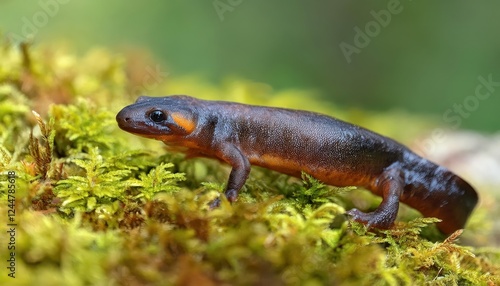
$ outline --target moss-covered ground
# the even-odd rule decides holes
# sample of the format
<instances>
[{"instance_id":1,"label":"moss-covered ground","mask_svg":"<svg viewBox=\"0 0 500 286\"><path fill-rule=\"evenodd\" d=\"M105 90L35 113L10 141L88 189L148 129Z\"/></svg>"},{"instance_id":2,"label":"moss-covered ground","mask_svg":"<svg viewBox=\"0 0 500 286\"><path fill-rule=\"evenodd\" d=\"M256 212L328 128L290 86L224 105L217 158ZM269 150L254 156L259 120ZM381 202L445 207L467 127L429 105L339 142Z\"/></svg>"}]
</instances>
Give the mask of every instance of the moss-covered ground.
<instances>
[{"instance_id":1,"label":"moss-covered ground","mask_svg":"<svg viewBox=\"0 0 500 286\"><path fill-rule=\"evenodd\" d=\"M492 218L488 208L478 208L465 231L443 238L433 226L434 218L422 218L413 210L403 206L394 229L384 231L366 230L362 225L348 221L344 212L354 206L367 210L374 209L381 200L363 190L325 186L306 174L298 179L255 167L237 202L231 206L226 200L217 210L209 210L208 203L222 192L228 173L228 167L208 159L185 160L181 155L170 152L158 141L143 139L122 131L116 125L115 114L124 106L134 101L140 91L159 94L181 93L208 99L223 99L242 102L314 110L360 124L398 139L413 138L431 124L428 120L400 112L374 114L340 108L320 101L313 92L296 90L274 91L265 85L237 79L229 80L216 87L197 77L174 78L158 72L156 65L140 56L129 58L98 48L80 57L57 46L44 47L2 42L0 46L0 215L2 223L0 237L0 285L500 285L500 249L492 247L484 238L489 236ZM13 253L15 268L10 267Z\"/></svg>"}]
</instances>

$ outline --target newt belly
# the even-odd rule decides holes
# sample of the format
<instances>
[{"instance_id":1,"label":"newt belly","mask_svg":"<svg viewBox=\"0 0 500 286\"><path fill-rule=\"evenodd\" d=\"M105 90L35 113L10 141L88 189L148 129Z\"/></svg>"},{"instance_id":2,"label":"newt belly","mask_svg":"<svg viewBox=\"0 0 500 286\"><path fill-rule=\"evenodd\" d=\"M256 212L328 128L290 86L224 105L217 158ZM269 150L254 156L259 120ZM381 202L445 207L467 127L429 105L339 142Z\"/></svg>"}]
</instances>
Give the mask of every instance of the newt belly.
<instances>
[{"instance_id":1,"label":"newt belly","mask_svg":"<svg viewBox=\"0 0 500 286\"><path fill-rule=\"evenodd\" d=\"M382 197L383 201L374 212L365 213L353 208L348 213L355 220L377 228L389 228L396 219L400 201L418 210L425 216L437 217L442 220L437 226L442 232L448 234L463 228L478 200L477 194L469 184L445 168L437 165L417 155L404 146L393 140L352 124L327 116L311 112L249 105L219 101L206 101L187 96L170 96L161 98L141 97L133 104L122 109L115 118L120 128L137 135L160 140L171 147L180 147L191 157L201 156L218 159L232 166L225 193L229 201L234 202L249 175L251 164L299 177L303 171L325 183L337 186L361 186ZM212 205L216 206L221 202L217 198Z\"/></svg>"}]
</instances>

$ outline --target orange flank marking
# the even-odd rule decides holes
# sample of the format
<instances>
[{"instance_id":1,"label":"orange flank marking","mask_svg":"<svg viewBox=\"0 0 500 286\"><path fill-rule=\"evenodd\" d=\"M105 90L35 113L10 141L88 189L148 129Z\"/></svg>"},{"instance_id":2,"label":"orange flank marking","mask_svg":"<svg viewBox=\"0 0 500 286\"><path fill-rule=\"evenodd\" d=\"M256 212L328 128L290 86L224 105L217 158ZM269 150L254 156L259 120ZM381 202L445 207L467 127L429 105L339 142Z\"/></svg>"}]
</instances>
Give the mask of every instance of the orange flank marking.
<instances>
[{"instance_id":1,"label":"orange flank marking","mask_svg":"<svg viewBox=\"0 0 500 286\"><path fill-rule=\"evenodd\" d=\"M182 127L185 131L189 133L193 132L196 127L196 123L192 120L187 118L181 114L179 113L172 113L171 116L178 126Z\"/></svg>"},{"instance_id":2,"label":"orange flank marking","mask_svg":"<svg viewBox=\"0 0 500 286\"><path fill-rule=\"evenodd\" d=\"M269 154L265 154L259 157L250 158L250 162L255 165L264 167L271 168L278 171L289 174L291 173L300 175L300 170L304 168L300 163L293 160L288 160L284 158L274 155Z\"/></svg>"},{"instance_id":3,"label":"orange flank marking","mask_svg":"<svg viewBox=\"0 0 500 286\"><path fill-rule=\"evenodd\" d=\"M328 168L324 166L312 166L300 161L283 158L277 155L265 154L258 157L256 156L249 159L252 164L273 170L300 178L302 171L308 174L314 174L315 178L325 183L341 187L344 186L369 186L371 182L376 180L376 179L367 174L344 171L340 171L333 168Z\"/></svg>"}]
</instances>

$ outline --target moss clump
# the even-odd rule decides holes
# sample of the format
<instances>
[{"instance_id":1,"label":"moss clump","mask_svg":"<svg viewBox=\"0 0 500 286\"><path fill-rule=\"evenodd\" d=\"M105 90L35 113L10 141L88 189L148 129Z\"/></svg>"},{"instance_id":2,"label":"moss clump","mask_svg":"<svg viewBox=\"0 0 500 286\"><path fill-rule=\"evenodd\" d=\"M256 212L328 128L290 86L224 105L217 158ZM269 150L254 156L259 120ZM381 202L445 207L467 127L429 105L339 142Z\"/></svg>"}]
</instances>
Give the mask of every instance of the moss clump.
<instances>
[{"instance_id":1,"label":"moss clump","mask_svg":"<svg viewBox=\"0 0 500 286\"><path fill-rule=\"evenodd\" d=\"M500 284L500 249L466 247L458 244L459 231L445 240L439 240L431 226L436 219L421 218L404 208L400 220L393 229L385 231L367 231L362 225L346 220L344 213L358 197L367 196L363 191L325 186L306 174L299 180L258 168L254 169L238 201L232 205L223 199L220 209L209 210L208 205L224 188L229 170L217 162L202 159L186 161L180 156L166 152L158 141L144 140L121 131L116 126L114 116L121 107L133 101L135 95L125 95L143 85L124 71L141 67L130 67L124 59L101 49L79 58L53 47L49 49L3 43L0 52L0 61L8 64L9 68L0 68L0 135L1 200L7 201L6 184L9 170L17 173L15 201L17 229L16 252L16 279L0 274L0 284L13 285L35 284L35 280L54 285L160 285L181 284L218 285L222 284L319 285L491 285ZM159 84L155 86L159 93L185 93L207 98L218 98L221 93L228 99L252 103L297 107L297 96L307 97L312 105L300 108L316 110L359 122L397 122L401 114L362 115L358 112L345 112L334 106L317 105L310 98L315 95L305 91L274 92L264 85L240 80L223 84L223 89L218 89L196 78L169 79L168 85ZM410 135L408 130L419 130L427 124L413 117L413 128L390 126L382 133ZM378 200L368 195L366 208L377 205ZM10 257L7 248L1 247L1 257ZM9 207L2 202L0 212L5 215ZM482 225L473 218L476 230ZM3 246L6 236L0 235ZM472 231L467 240L475 238Z\"/></svg>"}]
</instances>

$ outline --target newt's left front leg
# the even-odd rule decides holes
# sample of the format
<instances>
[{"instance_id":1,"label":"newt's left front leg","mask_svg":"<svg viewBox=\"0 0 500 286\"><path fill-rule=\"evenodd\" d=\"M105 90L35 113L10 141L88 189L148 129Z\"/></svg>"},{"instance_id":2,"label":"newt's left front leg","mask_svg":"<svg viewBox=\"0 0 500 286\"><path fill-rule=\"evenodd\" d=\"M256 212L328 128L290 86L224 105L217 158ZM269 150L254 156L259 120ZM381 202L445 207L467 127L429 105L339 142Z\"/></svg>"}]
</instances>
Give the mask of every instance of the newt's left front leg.
<instances>
[{"instance_id":1,"label":"newt's left front leg","mask_svg":"<svg viewBox=\"0 0 500 286\"><path fill-rule=\"evenodd\" d=\"M378 180L376 187L380 189L382 194L383 200L379 206L375 211L368 213L364 213L357 209L352 209L347 212L353 219L366 225L370 228L371 227L382 229L387 229L391 227L396 219L399 208L399 200L404 188L404 181L402 172L399 167L393 166L395 167L390 167L384 171Z\"/></svg>"}]
</instances>

